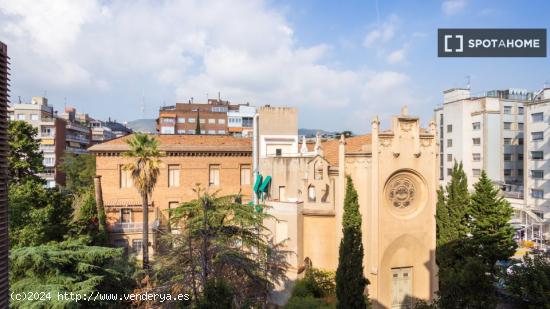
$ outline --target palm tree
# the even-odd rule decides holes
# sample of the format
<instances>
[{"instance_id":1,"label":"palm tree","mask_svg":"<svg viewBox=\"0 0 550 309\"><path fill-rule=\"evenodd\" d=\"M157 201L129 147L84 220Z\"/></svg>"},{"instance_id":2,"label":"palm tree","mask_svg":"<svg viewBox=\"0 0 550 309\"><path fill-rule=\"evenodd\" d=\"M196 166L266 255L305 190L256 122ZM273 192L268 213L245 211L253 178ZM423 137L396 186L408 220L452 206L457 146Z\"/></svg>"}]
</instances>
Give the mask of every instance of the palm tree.
<instances>
[{"instance_id":1,"label":"palm tree","mask_svg":"<svg viewBox=\"0 0 550 309\"><path fill-rule=\"evenodd\" d=\"M148 210L149 198L157 182L162 162L159 158L164 155L158 150L158 143L155 138L143 133L136 133L126 141L130 148L128 152L124 153L125 157L135 158L134 162L123 165L123 169L130 172L135 186L142 199L143 219L142 251L143 255L143 270L149 269L148 241L149 237Z\"/></svg>"}]
</instances>

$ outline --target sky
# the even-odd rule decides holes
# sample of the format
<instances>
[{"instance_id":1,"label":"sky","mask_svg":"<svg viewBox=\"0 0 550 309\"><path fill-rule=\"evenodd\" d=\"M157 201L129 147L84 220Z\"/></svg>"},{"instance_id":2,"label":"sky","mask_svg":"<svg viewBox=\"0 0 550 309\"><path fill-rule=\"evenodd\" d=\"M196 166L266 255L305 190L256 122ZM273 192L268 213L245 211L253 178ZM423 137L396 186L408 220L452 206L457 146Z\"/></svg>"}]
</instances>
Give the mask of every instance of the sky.
<instances>
[{"instance_id":1,"label":"sky","mask_svg":"<svg viewBox=\"0 0 550 309\"><path fill-rule=\"evenodd\" d=\"M550 58L437 58L437 28L550 28L550 2L542 0L529 1L477 0L375 1L251 0L247 1L111 0L0 0L0 40L7 44L11 62L11 102L30 102L31 96L46 96L56 109L73 106L97 119L115 119L122 122L142 118L156 118L160 106L193 100L200 103L219 96L234 103L249 103L253 105L289 106L299 108L299 127L332 130L351 130L356 133L369 132L371 119L378 115L384 127L389 127L391 115L398 114L403 105L408 105L410 114L420 116L424 125L432 118L434 107L442 103L442 92L449 88L466 86L468 77L474 94L494 89L523 88L534 92L550 82Z\"/></svg>"}]
</instances>

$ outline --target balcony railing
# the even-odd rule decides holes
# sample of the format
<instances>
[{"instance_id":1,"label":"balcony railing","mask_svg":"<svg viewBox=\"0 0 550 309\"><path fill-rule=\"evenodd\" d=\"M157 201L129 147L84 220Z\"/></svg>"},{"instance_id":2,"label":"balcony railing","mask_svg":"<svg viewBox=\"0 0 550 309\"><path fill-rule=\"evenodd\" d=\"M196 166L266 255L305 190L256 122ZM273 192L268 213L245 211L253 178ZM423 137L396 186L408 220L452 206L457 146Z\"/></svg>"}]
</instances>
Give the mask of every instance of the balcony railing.
<instances>
[{"instance_id":1,"label":"balcony railing","mask_svg":"<svg viewBox=\"0 0 550 309\"><path fill-rule=\"evenodd\" d=\"M83 154L89 152L85 149L72 147L67 146L66 149L67 152L75 153L79 154Z\"/></svg>"},{"instance_id":2,"label":"balcony railing","mask_svg":"<svg viewBox=\"0 0 550 309\"><path fill-rule=\"evenodd\" d=\"M67 141L73 141L85 143L89 143L89 139L85 137L74 135L67 135L66 138Z\"/></svg>"},{"instance_id":3,"label":"balcony railing","mask_svg":"<svg viewBox=\"0 0 550 309\"><path fill-rule=\"evenodd\" d=\"M118 222L113 224L110 228L111 232L120 232L124 233L133 232L141 232L143 229L143 222ZM150 230L157 229L158 229L159 225L159 220L155 220L150 224L149 228Z\"/></svg>"},{"instance_id":4,"label":"balcony railing","mask_svg":"<svg viewBox=\"0 0 550 309\"><path fill-rule=\"evenodd\" d=\"M507 198L522 199L523 199L524 195L523 192L517 191L502 191L503 196Z\"/></svg>"}]
</instances>

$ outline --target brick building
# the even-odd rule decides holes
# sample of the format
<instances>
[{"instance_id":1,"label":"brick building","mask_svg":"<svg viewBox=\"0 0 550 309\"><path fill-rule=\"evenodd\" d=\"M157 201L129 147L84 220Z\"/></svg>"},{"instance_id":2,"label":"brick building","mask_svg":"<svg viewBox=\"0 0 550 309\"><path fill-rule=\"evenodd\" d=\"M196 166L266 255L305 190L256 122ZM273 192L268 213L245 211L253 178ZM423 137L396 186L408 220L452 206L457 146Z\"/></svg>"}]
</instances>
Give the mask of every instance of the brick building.
<instances>
[{"instance_id":1,"label":"brick building","mask_svg":"<svg viewBox=\"0 0 550 309\"><path fill-rule=\"evenodd\" d=\"M193 190L197 184L211 192L219 191L219 195L242 193L245 201L252 198L252 146L251 139L226 136L161 135L156 136L160 150L166 154L162 159L163 163L158 181L150 199L149 219L151 230L149 242L154 255L156 236L155 230L168 230L168 209L175 207L182 202L197 198ZM88 151L96 155L96 172L102 188L102 197L107 217L107 227L111 244L126 247L139 255L142 242L142 226L143 216L140 196L134 187L129 173L122 168L124 164L131 162L131 158L122 157L122 153L129 149L125 141L132 135L91 146Z\"/></svg>"},{"instance_id":2,"label":"brick building","mask_svg":"<svg viewBox=\"0 0 550 309\"><path fill-rule=\"evenodd\" d=\"M202 134L209 135L227 135L248 136L252 129L252 118L255 112L255 108L248 105L235 105L231 104L227 101L213 99L209 99L207 104L197 103L177 103L173 106L162 107L159 112L159 117L157 120L157 131L163 134L197 134L197 128Z\"/></svg>"}]
</instances>

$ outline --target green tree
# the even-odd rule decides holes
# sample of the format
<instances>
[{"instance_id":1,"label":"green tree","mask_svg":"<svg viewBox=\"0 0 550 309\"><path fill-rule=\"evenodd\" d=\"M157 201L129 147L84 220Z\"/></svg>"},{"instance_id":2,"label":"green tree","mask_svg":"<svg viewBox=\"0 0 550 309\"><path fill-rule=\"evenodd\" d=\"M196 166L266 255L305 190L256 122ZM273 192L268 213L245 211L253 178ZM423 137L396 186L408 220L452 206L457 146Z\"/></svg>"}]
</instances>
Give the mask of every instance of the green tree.
<instances>
[{"instance_id":1,"label":"green tree","mask_svg":"<svg viewBox=\"0 0 550 309\"><path fill-rule=\"evenodd\" d=\"M172 293L190 292L195 300L200 299L199 295L205 291L207 282L221 280L230 287L234 287L232 301L237 307L260 306L264 305L273 283L285 279L284 273L288 265L285 258L288 252L281 250L281 244L275 244L268 238L269 232L264 226L264 220L273 219L266 212L256 211L255 206L240 204L238 195L218 196L216 192L209 194L198 187L194 190L197 195L196 199L183 203L178 207L170 210L170 222L174 233L169 233L162 238L162 254L158 255L154 268L157 282L161 282L166 291Z\"/></svg>"},{"instance_id":2,"label":"green tree","mask_svg":"<svg viewBox=\"0 0 550 309\"><path fill-rule=\"evenodd\" d=\"M235 307L232 302L233 298L233 289L222 279L214 280L216 279L211 279L206 283L205 289L201 298L197 305L197 309L217 309L219 308L230 309Z\"/></svg>"},{"instance_id":3,"label":"green tree","mask_svg":"<svg viewBox=\"0 0 550 309\"><path fill-rule=\"evenodd\" d=\"M337 308L366 308L367 306L365 291L366 285L369 284L368 280L364 277L363 264L364 251L362 241L361 223L362 221L359 209L358 196L353 184L351 177L347 176L347 184L344 205L344 212L342 221L343 229L343 237L340 244L339 253L339 261L336 273L336 286Z\"/></svg>"},{"instance_id":4,"label":"green tree","mask_svg":"<svg viewBox=\"0 0 550 309\"><path fill-rule=\"evenodd\" d=\"M36 174L43 171L43 155L39 148L40 143L37 137L38 133L37 129L33 127L29 124L23 121L9 121L8 131L9 143L9 154L8 158L10 183L15 183L23 181L26 178L34 178L35 180L39 180Z\"/></svg>"},{"instance_id":5,"label":"green tree","mask_svg":"<svg viewBox=\"0 0 550 309\"><path fill-rule=\"evenodd\" d=\"M130 148L128 152L124 153L125 157L134 159L133 162L124 165L124 169L130 172L135 186L142 199L143 225L142 232L143 238L142 242L143 246L142 250L143 256L142 260L143 264L143 269L149 270L149 226L148 221L149 213L148 209L149 201L149 197L152 193L158 179L162 162L159 158L163 155L158 148L158 143L155 138L143 133L135 133L126 141Z\"/></svg>"},{"instance_id":6,"label":"green tree","mask_svg":"<svg viewBox=\"0 0 550 309\"><path fill-rule=\"evenodd\" d=\"M96 170L95 156L90 154L73 154L67 153L64 157L59 169L66 174L66 182L65 186L68 191L72 193L78 192L81 190L89 190L89 188L93 188L93 180Z\"/></svg>"},{"instance_id":7,"label":"green tree","mask_svg":"<svg viewBox=\"0 0 550 309\"><path fill-rule=\"evenodd\" d=\"M134 271L132 264L127 261L122 248L113 248L89 246L84 240L72 240L58 243L54 242L42 245L15 249L10 251L10 290L15 293L36 293L44 298L40 299L12 301L11 307L16 308L112 308L116 304L123 305L118 301L103 301L98 299L88 304L82 300L78 302L74 299L66 299L58 298L58 293L77 293L81 295L89 295L99 293L121 293L130 292L134 284L131 278Z\"/></svg>"},{"instance_id":8,"label":"green tree","mask_svg":"<svg viewBox=\"0 0 550 309\"><path fill-rule=\"evenodd\" d=\"M9 195L10 205L9 209L10 219L9 223L10 243L13 248L25 246L34 246L44 244L51 241L61 241L68 232L72 213L70 198L57 188L45 188L43 182L32 178L28 178L19 182L10 183L9 190Z\"/></svg>"},{"instance_id":9,"label":"green tree","mask_svg":"<svg viewBox=\"0 0 550 309\"><path fill-rule=\"evenodd\" d=\"M513 238L515 233L514 229L509 222L513 214L513 210L508 202L500 194L500 190L492 184L485 171L483 171L479 180L474 186L475 190L471 197L471 204L470 208L472 241L478 256L480 256L486 265L493 267L498 260L507 260L513 255L517 247L517 245Z\"/></svg>"},{"instance_id":10,"label":"green tree","mask_svg":"<svg viewBox=\"0 0 550 309\"><path fill-rule=\"evenodd\" d=\"M107 242L107 234L103 226L100 224L101 216L98 211L95 199L95 193L93 189L94 188L80 189L79 192L73 195L72 205L74 214L73 215L73 219L71 223L71 236L77 237L84 236L91 237L93 245L105 245Z\"/></svg>"},{"instance_id":11,"label":"green tree","mask_svg":"<svg viewBox=\"0 0 550 309\"><path fill-rule=\"evenodd\" d=\"M511 298L519 308L527 308L532 309L539 308L550 309L550 259L540 255L531 256L527 255L523 259L523 264L512 266L511 271L505 275L505 286L507 291Z\"/></svg>"}]
</instances>

